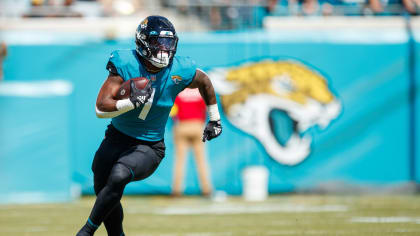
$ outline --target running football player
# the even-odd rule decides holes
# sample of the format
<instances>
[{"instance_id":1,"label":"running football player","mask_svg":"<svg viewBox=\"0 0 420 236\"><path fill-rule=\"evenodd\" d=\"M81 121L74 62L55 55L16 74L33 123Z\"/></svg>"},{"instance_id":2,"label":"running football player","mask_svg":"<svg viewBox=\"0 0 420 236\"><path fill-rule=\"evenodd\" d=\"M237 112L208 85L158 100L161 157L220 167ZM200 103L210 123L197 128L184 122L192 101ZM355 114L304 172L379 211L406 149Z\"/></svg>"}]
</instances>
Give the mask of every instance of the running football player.
<instances>
[{"instance_id":1,"label":"running football player","mask_svg":"<svg viewBox=\"0 0 420 236\"><path fill-rule=\"evenodd\" d=\"M92 170L94 174L94 189L97 196L95 203L86 223L77 234L77 236L92 236L103 221L109 236L123 236L123 209L120 202L125 186L130 182L145 179L155 171L165 154L164 133L167 120L177 94L187 87L192 88L198 88L207 106L209 120L203 132L203 141L210 140L220 135L222 130L214 89L207 75L188 57L175 56L178 42L178 37L172 23L163 16L149 16L141 22L136 31L135 38L136 50L117 50L112 53L106 68L110 73L99 92L96 103L96 113L99 118L113 118L105 133L105 137L95 155L92 166ZM125 81L145 76L150 82L142 89L137 89L134 82L130 81L131 85L129 98L116 100L117 91Z\"/></svg>"}]
</instances>

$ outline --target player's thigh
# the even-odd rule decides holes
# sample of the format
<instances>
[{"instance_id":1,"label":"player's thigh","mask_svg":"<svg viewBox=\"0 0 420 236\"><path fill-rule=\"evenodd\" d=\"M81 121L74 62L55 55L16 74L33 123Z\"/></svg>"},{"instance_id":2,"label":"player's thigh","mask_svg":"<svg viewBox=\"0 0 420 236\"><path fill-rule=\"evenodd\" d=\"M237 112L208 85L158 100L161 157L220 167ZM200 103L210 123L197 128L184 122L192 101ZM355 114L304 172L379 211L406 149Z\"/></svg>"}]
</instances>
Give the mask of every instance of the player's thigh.
<instances>
[{"instance_id":1,"label":"player's thigh","mask_svg":"<svg viewBox=\"0 0 420 236\"><path fill-rule=\"evenodd\" d=\"M124 165L129 168L132 173L132 180L136 181L144 179L151 175L158 167L165 154L165 147L162 141L159 143L151 146L147 145L137 145L134 149L127 152L123 154L117 162Z\"/></svg>"},{"instance_id":2,"label":"player's thigh","mask_svg":"<svg viewBox=\"0 0 420 236\"><path fill-rule=\"evenodd\" d=\"M113 166L119 158L120 154L124 151L125 148L109 139L104 139L96 152L92 165L92 170L94 174L94 182L95 192L97 192L105 186Z\"/></svg>"}]
</instances>

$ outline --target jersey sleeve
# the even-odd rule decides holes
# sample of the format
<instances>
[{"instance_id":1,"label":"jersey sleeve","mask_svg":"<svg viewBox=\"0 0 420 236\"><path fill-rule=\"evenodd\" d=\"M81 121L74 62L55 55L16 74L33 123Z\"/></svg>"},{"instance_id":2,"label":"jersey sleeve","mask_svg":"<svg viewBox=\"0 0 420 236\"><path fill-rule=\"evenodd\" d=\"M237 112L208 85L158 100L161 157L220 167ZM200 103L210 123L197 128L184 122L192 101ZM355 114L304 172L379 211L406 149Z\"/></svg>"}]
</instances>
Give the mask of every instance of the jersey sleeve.
<instances>
[{"instance_id":1,"label":"jersey sleeve","mask_svg":"<svg viewBox=\"0 0 420 236\"><path fill-rule=\"evenodd\" d=\"M183 78L182 82L184 86L185 87L186 87L190 85L194 78L196 73L197 65L195 61L188 57L187 56L184 60L184 65L182 69L183 73Z\"/></svg>"},{"instance_id":2,"label":"jersey sleeve","mask_svg":"<svg viewBox=\"0 0 420 236\"><path fill-rule=\"evenodd\" d=\"M111 53L110 57L106 66L106 69L110 72L114 74L118 74L119 75L125 80L125 76L122 63L122 60L118 51L115 51Z\"/></svg>"}]
</instances>

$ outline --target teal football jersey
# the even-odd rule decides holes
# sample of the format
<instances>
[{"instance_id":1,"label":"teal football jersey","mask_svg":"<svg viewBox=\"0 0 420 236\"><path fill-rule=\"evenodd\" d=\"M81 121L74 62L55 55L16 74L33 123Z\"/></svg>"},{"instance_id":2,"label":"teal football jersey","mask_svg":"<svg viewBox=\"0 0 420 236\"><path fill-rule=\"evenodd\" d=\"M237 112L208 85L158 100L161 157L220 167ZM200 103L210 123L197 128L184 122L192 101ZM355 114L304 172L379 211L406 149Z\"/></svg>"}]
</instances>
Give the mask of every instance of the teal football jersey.
<instances>
[{"instance_id":1,"label":"teal football jersey","mask_svg":"<svg viewBox=\"0 0 420 236\"><path fill-rule=\"evenodd\" d=\"M177 95L179 93L192 82L197 68L195 62L188 57L183 57L175 56L171 64L155 74L149 73L143 66L139 59L137 52L134 50L118 50L111 53L107 69L115 73L116 71L125 81L133 78L142 77L149 79L152 84L153 92L151 97L147 103L137 108L113 118L111 122L118 130L125 134L138 139L149 141L156 141L164 139L165 128L168 117Z\"/></svg>"}]
</instances>

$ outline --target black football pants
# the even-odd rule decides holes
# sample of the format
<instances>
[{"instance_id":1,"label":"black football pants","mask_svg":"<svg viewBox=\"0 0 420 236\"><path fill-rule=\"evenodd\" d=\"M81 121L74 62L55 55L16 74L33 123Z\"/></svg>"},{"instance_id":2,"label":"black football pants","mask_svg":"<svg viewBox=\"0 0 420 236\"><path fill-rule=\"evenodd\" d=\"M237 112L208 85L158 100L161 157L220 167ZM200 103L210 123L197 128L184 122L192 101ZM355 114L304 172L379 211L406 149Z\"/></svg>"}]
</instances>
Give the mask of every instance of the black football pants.
<instances>
[{"instance_id":1,"label":"black football pants","mask_svg":"<svg viewBox=\"0 0 420 236\"><path fill-rule=\"evenodd\" d=\"M92 170L94 174L94 188L97 198L90 215L90 219L94 224L100 225L103 221L109 236L120 236L123 231L122 225L123 217L123 210L120 202L125 186L130 182L144 179L151 175L157 168L165 154L165 148L164 141L150 142L139 140L126 135L117 130L110 124L105 133L105 137L95 155L92 166Z\"/></svg>"}]
</instances>

